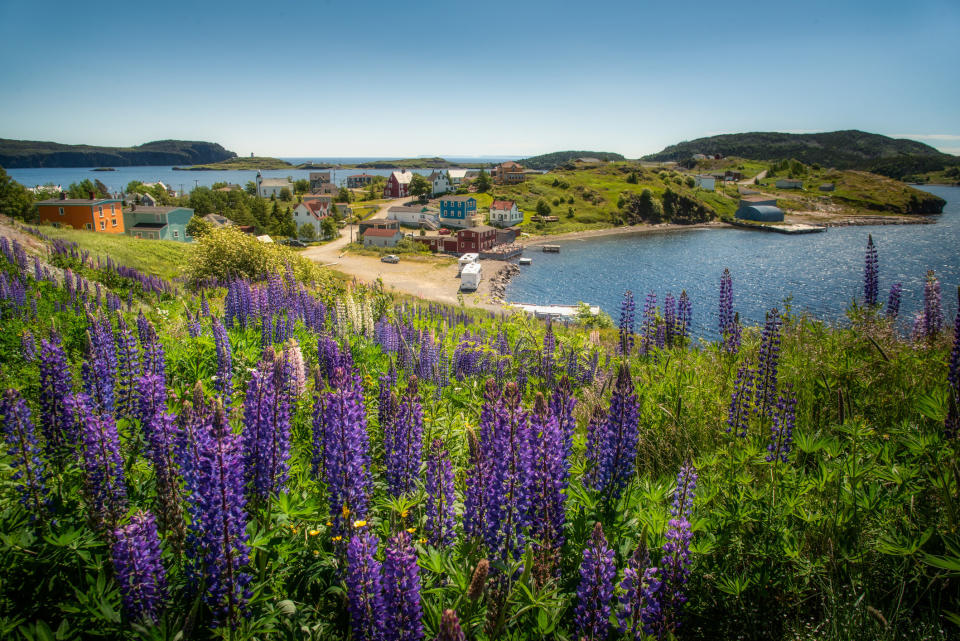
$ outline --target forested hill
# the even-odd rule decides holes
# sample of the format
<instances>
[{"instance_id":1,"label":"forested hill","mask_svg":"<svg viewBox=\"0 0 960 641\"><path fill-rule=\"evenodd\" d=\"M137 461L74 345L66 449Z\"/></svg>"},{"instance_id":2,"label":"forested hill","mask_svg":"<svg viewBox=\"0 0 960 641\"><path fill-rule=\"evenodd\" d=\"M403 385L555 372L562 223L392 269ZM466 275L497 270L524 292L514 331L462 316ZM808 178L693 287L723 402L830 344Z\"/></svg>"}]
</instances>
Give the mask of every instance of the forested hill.
<instances>
[{"instance_id":1,"label":"forested hill","mask_svg":"<svg viewBox=\"0 0 960 641\"><path fill-rule=\"evenodd\" d=\"M623 161L625 158L621 154L609 152L583 151L560 151L522 159L518 161L522 166L532 169L545 170L549 170L578 158L593 158L604 161Z\"/></svg>"},{"instance_id":2,"label":"forested hill","mask_svg":"<svg viewBox=\"0 0 960 641\"><path fill-rule=\"evenodd\" d=\"M642 158L649 161L684 161L696 154L719 154L757 160L795 159L805 163L840 169L866 170L899 179L911 174L941 170L948 166L960 164L960 157L945 154L930 146L913 140L897 139L856 130L808 134L791 134L775 132L756 132L720 135L683 142L669 146L660 152Z\"/></svg>"},{"instance_id":3,"label":"forested hill","mask_svg":"<svg viewBox=\"0 0 960 641\"><path fill-rule=\"evenodd\" d=\"M102 167L115 166L200 164L216 162L236 157L235 153L213 142L168 140L150 142L137 146L124 148L81 145L71 145L49 142L0 139L0 166L7 168L53 167Z\"/></svg>"}]
</instances>

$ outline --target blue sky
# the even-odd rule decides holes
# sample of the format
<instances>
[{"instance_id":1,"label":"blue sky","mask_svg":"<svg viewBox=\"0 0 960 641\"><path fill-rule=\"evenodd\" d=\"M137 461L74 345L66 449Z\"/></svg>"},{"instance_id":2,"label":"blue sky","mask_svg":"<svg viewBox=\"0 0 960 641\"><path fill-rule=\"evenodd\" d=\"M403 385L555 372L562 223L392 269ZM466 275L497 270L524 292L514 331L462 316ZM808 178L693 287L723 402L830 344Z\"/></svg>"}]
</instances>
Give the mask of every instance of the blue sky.
<instances>
[{"instance_id":1,"label":"blue sky","mask_svg":"<svg viewBox=\"0 0 960 641\"><path fill-rule=\"evenodd\" d=\"M792 2L779 9L776 2L527 2L284 2L55 2L2 0L0 12L0 137L125 146L162 138L211 140L243 155L310 156L524 155L567 149L616 151L635 158L681 140L740 131L824 131L852 128L919 140L960 155L960 3L955 0L902 2Z\"/></svg>"}]
</instances>

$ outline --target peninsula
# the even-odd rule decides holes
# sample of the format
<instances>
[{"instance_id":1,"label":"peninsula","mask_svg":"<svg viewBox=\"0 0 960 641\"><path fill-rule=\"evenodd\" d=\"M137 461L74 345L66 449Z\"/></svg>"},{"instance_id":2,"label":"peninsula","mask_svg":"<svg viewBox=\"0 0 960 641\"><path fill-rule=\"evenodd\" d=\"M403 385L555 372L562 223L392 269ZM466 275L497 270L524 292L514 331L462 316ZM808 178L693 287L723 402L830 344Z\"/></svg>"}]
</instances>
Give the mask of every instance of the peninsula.
<instances>
[{"instance_id":1,"label":"peninsula","mask_svg":"<svg viewBox=\"0 0 960 641\"><path fill-rule=\"evenodd\" d=\"M165 140L150 142L131 147L113 147L82 145L70 145L52 142L0 139L0 166L10 169L50 167L108 167L131 166L170 166L178 164L212 163L236 157L235 153L215 143L199 141Z\"/></svg>"}]
</instances>

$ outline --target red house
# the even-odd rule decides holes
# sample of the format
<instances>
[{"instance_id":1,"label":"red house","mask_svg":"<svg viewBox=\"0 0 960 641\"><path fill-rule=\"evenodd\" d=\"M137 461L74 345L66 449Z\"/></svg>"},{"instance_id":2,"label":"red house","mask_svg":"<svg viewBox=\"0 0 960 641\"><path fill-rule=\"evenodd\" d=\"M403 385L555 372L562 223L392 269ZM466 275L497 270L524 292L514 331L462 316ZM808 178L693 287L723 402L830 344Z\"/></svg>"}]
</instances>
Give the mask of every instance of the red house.
<instances>
[{"instance_id":1,"label":"red house","mask_svg":"<svg viewBox=\"0 0 960 641\"><path fill-rule=\"evenodd\" d=\"M414 173L404 170L399 172L393 171L387 181L384 190L384 196L388 198L399 198L409 196L409 186Z\"/></svg>"},{"instance_id":2,"label":"red house","mask_svg":"<svg viewBox=\"0 0 960 641\"><path fill-rule=\"evenodd\" d=\"M460 230L457 234L458 253L479 252L489 250L496 242L496 229L486 225L481 225L474 227Z\"/></svg>"}]
</instances>

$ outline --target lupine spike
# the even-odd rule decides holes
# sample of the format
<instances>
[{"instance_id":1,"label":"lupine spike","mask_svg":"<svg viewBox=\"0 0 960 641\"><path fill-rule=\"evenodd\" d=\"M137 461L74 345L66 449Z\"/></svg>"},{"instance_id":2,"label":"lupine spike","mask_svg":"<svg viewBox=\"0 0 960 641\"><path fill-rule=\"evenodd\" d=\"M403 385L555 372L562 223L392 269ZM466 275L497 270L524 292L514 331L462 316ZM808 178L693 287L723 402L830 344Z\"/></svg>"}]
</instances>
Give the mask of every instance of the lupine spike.
<instances>
[{"instance_id":1,"label":"lupine spike","mask_svg":"<svg viewBox=\"0 0 960 641\"><path fill-rule=\"evenodd\" d=\"M383 567L383 579L385 616L384 621L385 641L419 641L423 639L422 612L420 593L421 586L416 554L407 532L401 531L391 539L386 549Z\"/></svg>"},{"instance_id":2,"label":"lupine spike","mask_svg":"<svg viewBox=\"0 0 960 641\"><path fill-rule=\"evenodd\" d=\"M128 524L117 529L113 533L115 541L111 549L111 556L120 590L125 613L133 621L155 623L163 608L166 597L166 574L161 561L160 543L154 516L148 512L139 512L133 516Z\"/></svg>"},{"instance_id":3,"label":"lupine spike","mask_svg":"<svg viewBox=\"0 0 960 641\"><path fill-rule=\"evenodd\" d=\"M583 552L583 558L580 568L580 583L578 587L574 617L579 639L593 641L604 641L607 637L610 626L609 622L613 592L613 583L617 571L614 563L615 553L608 546L599 521L594 528L592 536Z\"/></svg>"},{"instance_id":4,"label":"lupine spike","mask_svg":"<svg viewBox=\"0 0 960 641\"><path fill-rule=\"evenodd\" d=\"M866 250L864 273L864 294L865 304L870 307L875 307L878 303L878 291L879 287L878 274L878 256L876 247L873 242L872 238L872 234L868 234L868 242Z\"/></svg>"},{"instance_id":5,"label":"lupine spike","mask_svg":"<svg viewBox=\"0 0 960 641\"><path fill-rule=\"evenodd\" d=\"M11 479L19 482L21 493L21 504L30 508L31 518L43 518L49 499L45 479L45 465L39 454L39 449L30 411L18 392L9 388L0 399L0 420L5 440L13 457L11 465L14 471Z\"/></svg>"}]
</instances>

